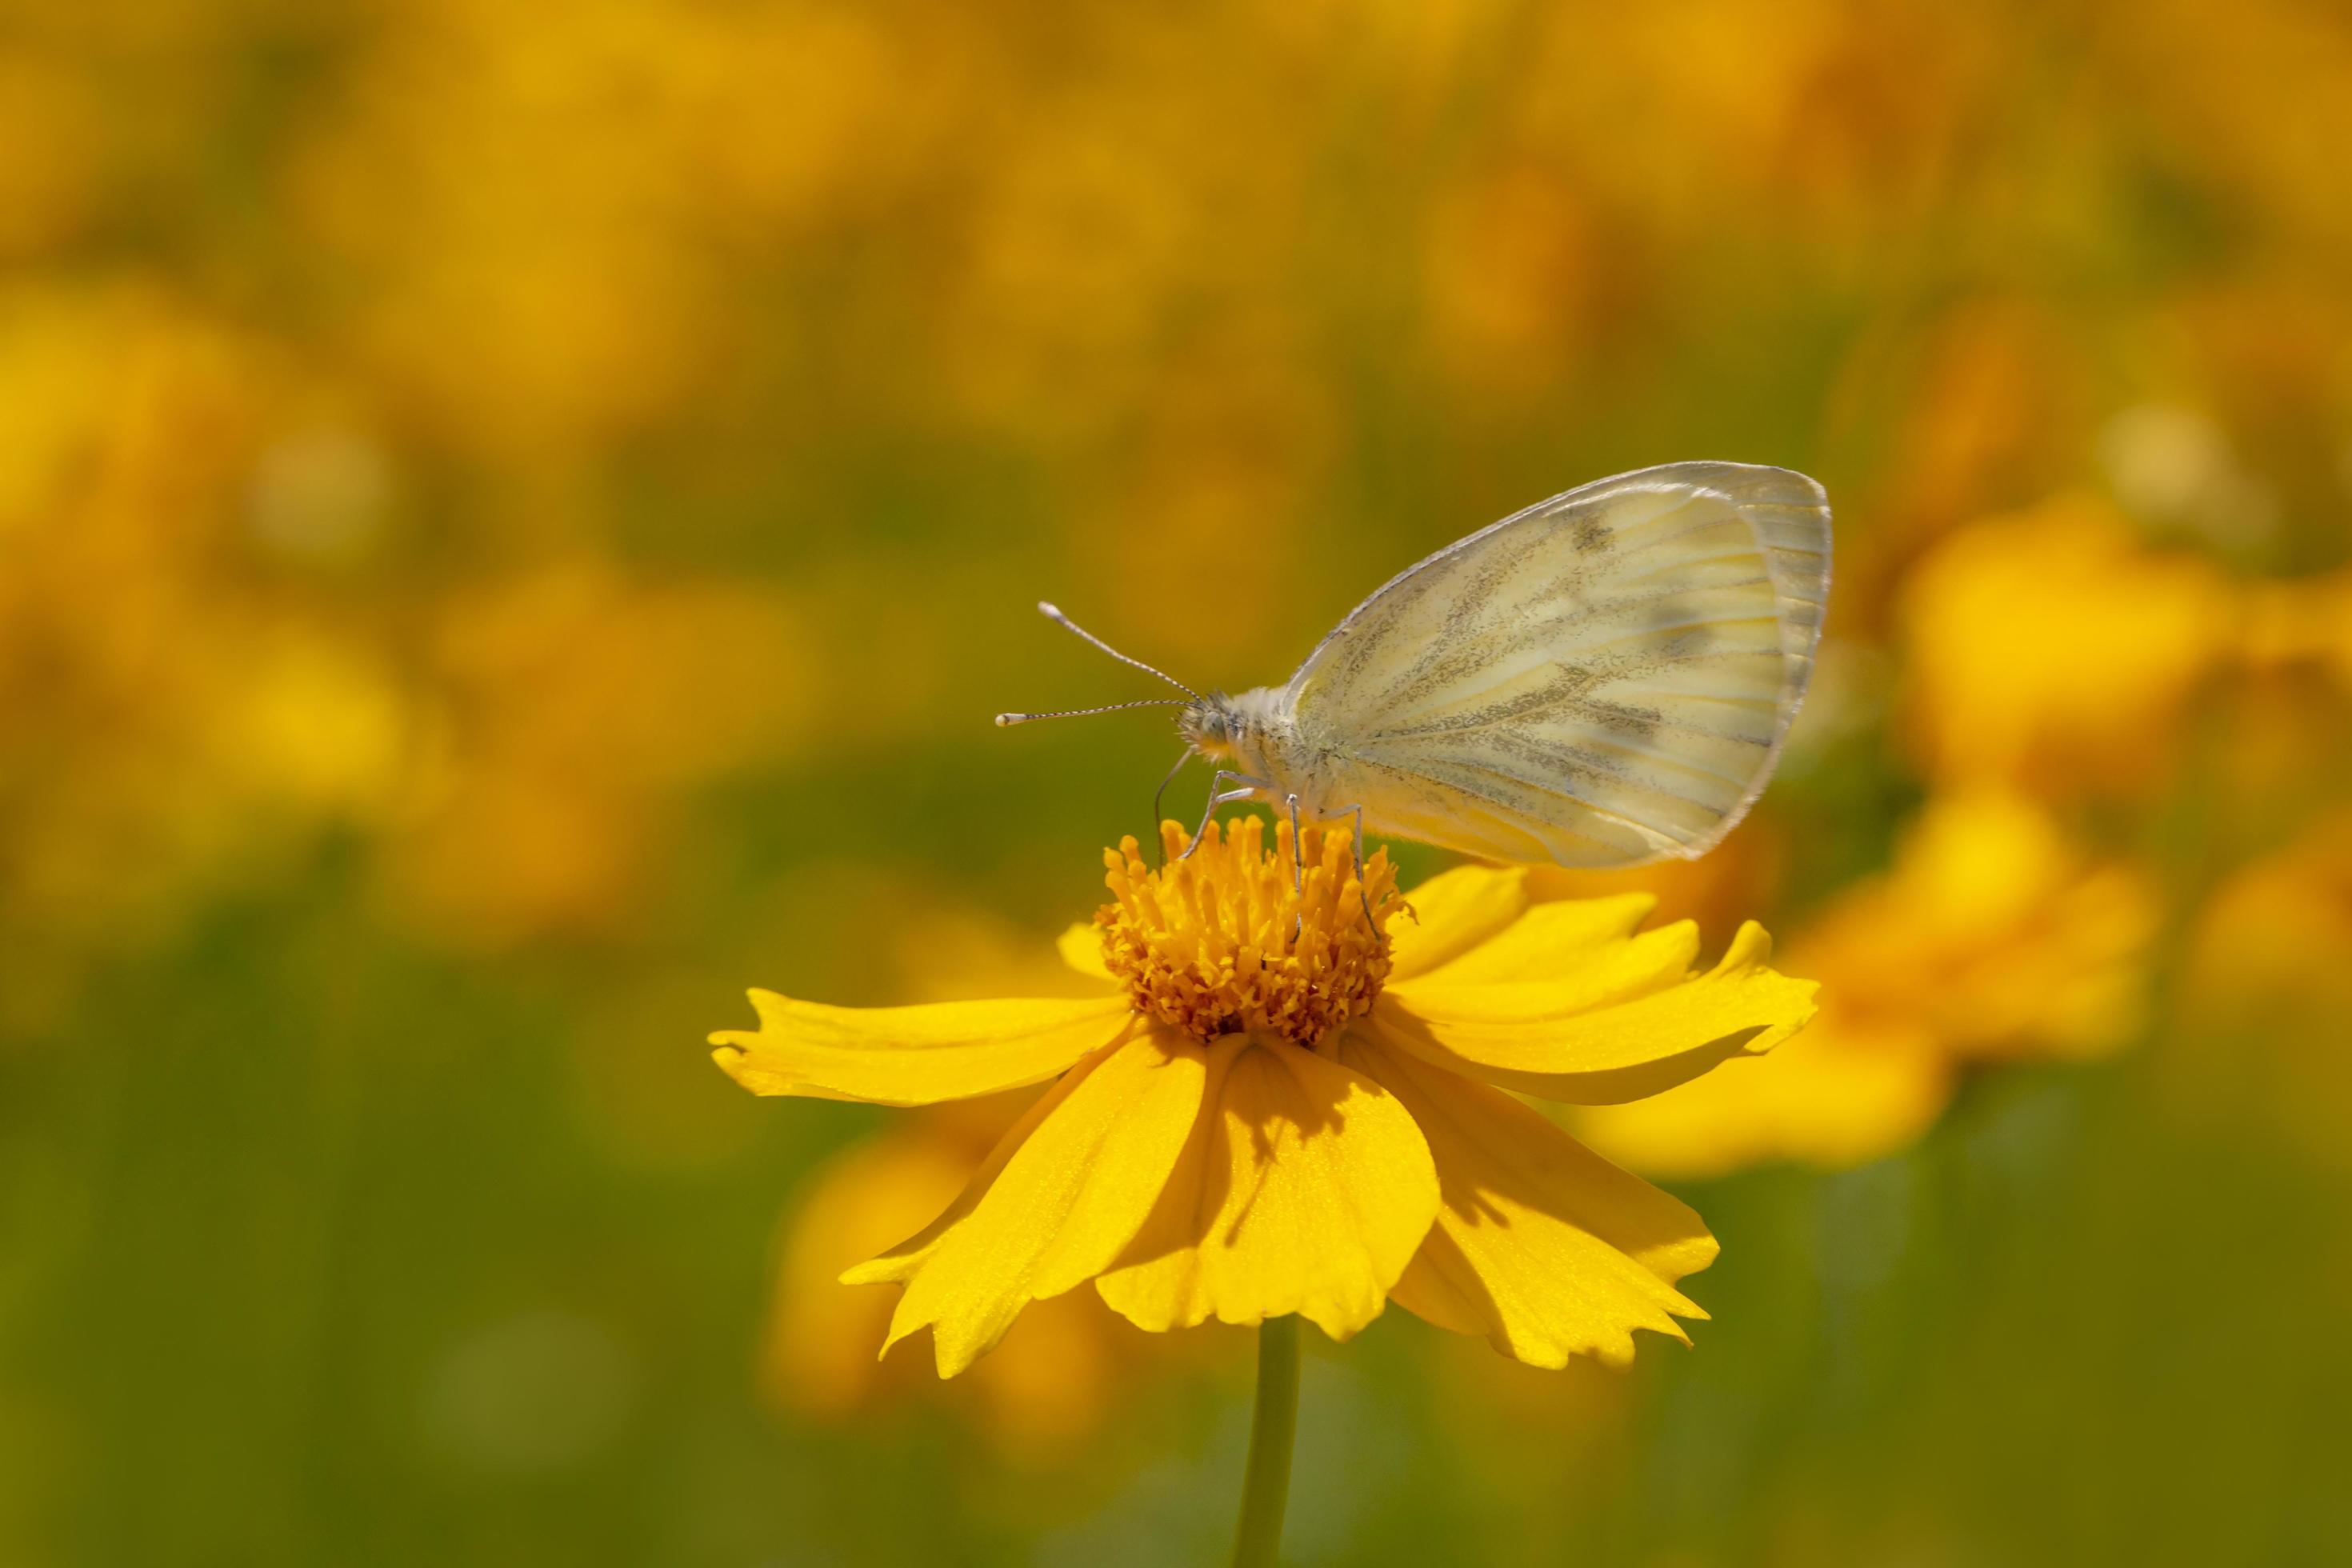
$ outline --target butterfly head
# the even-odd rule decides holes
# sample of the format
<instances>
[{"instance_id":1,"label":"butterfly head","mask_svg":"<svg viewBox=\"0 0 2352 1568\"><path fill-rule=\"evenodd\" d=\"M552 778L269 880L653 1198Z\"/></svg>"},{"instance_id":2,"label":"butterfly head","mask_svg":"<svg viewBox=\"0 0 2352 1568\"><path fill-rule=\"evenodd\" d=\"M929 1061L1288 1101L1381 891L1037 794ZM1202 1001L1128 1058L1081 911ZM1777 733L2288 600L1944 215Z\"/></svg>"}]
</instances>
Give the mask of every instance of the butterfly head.
<instances>
[{"instance_id":1,"label":"butterfly head","mask_svg":"<svg viewBox=\"0 0 2352 1568\"><path fill-rule=\"evenodd\" d=\"M1178 715L1178 731L1193 752L1213 763L1232 758L1242 721L1229 700L1223 692L1213 692L1186 705Z\"/></svg>"},{"instance_id":2,"label":"butterfly head","mask_svg":"<svg viewBox=\"0 0 2352 1568\"><path fill-rule=\"evenodd\" d=\"M1192 752L1213 763L1232 762L1245 772L1261 772L1269 731L1274 728L1278 694L1263 687L1234 694L1213 691L1185 705L1178 716L1178 730Z\"/></svg>"}]
</instances>

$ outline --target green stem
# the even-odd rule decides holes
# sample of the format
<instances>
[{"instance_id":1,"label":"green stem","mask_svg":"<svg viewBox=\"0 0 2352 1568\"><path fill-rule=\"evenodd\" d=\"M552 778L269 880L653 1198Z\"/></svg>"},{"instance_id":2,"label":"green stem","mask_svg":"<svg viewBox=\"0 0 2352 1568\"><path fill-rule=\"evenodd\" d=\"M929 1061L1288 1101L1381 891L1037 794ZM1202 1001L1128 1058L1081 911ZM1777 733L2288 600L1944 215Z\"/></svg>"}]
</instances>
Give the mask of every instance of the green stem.
<instances>
[{"instance_id":1,"label":"green stem","mask_svg":"<svg viewBox=\"0 0 2352 1568\"><path fill-rule=\"evenodd\" d=\"M1278 1559L1296 1432L1299 1371L1299 1332L1297 1317L1289 1315L1266 1319L1261 1325L1255 1407L1233 1563L1235 1568L1276 1568Z\"/></svg>"}]
</instances>

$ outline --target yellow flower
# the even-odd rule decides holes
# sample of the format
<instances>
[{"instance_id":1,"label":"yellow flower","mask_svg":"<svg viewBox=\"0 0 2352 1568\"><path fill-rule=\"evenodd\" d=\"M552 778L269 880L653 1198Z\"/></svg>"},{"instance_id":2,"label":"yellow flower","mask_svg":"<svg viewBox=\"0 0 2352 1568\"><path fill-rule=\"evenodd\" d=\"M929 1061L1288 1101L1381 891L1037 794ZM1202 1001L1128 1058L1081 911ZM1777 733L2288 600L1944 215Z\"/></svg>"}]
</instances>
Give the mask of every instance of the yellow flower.
<instances>
[{"instance_id":1,"label":"yellow flower","mask_svg":"<svg viewBox=\"0 0 2352 1568\"><path fill-rule=\"evenodd\" d=\"M1940 780L2009 782L2043 790L2141 790L2171 759L2187 703L2200 683L2220 671L2235 650L2239 601L2217 568L2191 552L2150 551L2114 510L2092 498L2070 495L2016 515L1973 523L1943 541L1911 574L1901 608L1910 658L1907 725L1925 767Z\"/></svg>"},{"instance_id":2,"label":"yellow flower","mask_svg":"<svg viewBox=\"0 0 2352 1568\"><path fill-rule=\"evenodd\" d=\"M1417 922L1388 929L1403 906L1384 851L1372 857L1360 894L1346 832L1308 832L1303 886L1295 891L1287 827L1269 853L1255 818L1208 835L1190 860L1178 825L1163 825L1166 868L1149 868L1131 838L1106 857L1113 902L1062 940L1065 957L1111 985L1099 999L985 1001L867 1010L836 1008L753 991L761 1028L714 1034L719 1064L752 1091L903 1105L965 1099L1054 1079L930 1226L844 1278L903 1285L887 1342L929 1326L940 1374L960 1373L1000 1339L1026 1305L1091 1282L1108 1306L1147 1331L1302 1315L1339 1339L1360 1330L1392 1299L1442 1327L1484 1335L1506 1354L1554 1368L1579 1352L1625 1363L1637 1328L1685 1337L1675 1318L1704 1316L1673 1284L1713 1259L1716 1242L1687 1207L1598 1158L1506 1089L1577 1103L1637 1100L1779 1043L1811 1016L1812 986L1766 968L1769 939L1750 923L1712 971L1693 973L1699 937L1688 923L1640 933L1646 897L1535 904L1521 870L1456 869L1417 891Z\"/></svg>"},{"instance_id":3,"label":"yellow flower","mask_svg":"<svg viewBox=\"0 0 2352 1568\"><path fill-rule=\"evenodd\" d=\"M1770 1058L1631 1105L1579 1111L1575 1130L1609 1156L1652 1173L1703 1176L1776 1158L1838 1167L1881 1156L1916 1140L1943 1110L1964 1067L1981 1060L2092 1057L2122 1046L2142 1021L2149 952L2160 912L2155 889L2133 869L2089 858L2029 799L1990 787L1935 797L1906 833L1890 872L1848 888L1790 947L1792 960L1826 987L1822 1016L1801 1037Z\"/></svg>"}]
</instances>

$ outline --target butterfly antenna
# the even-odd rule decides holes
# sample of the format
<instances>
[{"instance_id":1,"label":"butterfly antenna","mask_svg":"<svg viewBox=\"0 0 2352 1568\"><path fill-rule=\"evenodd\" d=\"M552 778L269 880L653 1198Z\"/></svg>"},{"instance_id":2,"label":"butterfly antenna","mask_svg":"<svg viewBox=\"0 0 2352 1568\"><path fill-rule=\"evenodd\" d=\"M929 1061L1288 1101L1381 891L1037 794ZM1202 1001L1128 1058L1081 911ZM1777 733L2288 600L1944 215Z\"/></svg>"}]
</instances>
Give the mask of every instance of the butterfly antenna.
<instances>
[{"instance_id":1,"label":"butterfly antenna","mask_svg":"<svg viewBox=\"0 0 2352 1568\"><path fill-rule=\"evenodd\" d=\"M1041 614L1120 662L1152 675L1197 700L1201 700L1201 694L1156 668L1118 651L1104 641L1078 626L1051 603L1040 602L1037 607Z\"/></svg>"},{"instance_id":2,"label":"butterfly antenna","mask_svg":"<svg viewBox=\"0 0 2352 1568\"><path fill-rule=\"evenodd\" d=\"M1084 709L1039 712L1007 712L996 714L994 721L998 727L1008 727L1037 720L1059 717L1083 716L1151 706L1186 706L1182 700L1167 699L1129 701Z\"/></svg>"}]
</instances>

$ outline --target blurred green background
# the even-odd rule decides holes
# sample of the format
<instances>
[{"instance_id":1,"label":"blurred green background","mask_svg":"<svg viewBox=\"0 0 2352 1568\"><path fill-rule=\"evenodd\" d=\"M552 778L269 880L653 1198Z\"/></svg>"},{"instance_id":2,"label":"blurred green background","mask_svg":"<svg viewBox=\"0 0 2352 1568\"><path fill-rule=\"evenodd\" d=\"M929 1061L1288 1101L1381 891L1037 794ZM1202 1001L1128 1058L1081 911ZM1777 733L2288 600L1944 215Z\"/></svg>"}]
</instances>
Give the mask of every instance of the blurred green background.
<instances>
[{"instance_id":1,"label":"blurred green background","mask_svg":"<svg viewBox=\"0 0 2352 1568\"><path fill-rule=\"evenodd\" d=\"M1075 1300L950 1388L872 1354L887 1294L824 1281L950 1194L989 1119L750 1100L706 1061L701 1033L747 1023L746 984L854 1004L1034 990L1176 747L1148 713L1000 733L990 714L1150 694L1032 613L1041 597L1196 685L1276 681L1339 613L1412 559L1529 501L1607 472L1699 456L1801 467L1837 506L1840 574L1820 685L1766 806L1715 859L1651 880L1717 942L1754 914L1830 1000L1818 1038L1715 1094L1589 1135L1690 1197L1722 1239L1694 1351L1648 1342L1633 1373L1533 1373L1397 1312L1309 1362L1289 1556L1300 1563L2326 1563L2352 1537L2352 21L2302 0L2136 5L1320 4L1293 7L474 0L8 0L0 29L0 1561L16 1564L1202 1563L1226 1542L1246 1426L1246 1336L1153 1342Z\"/></svg>"}]
</instances>

